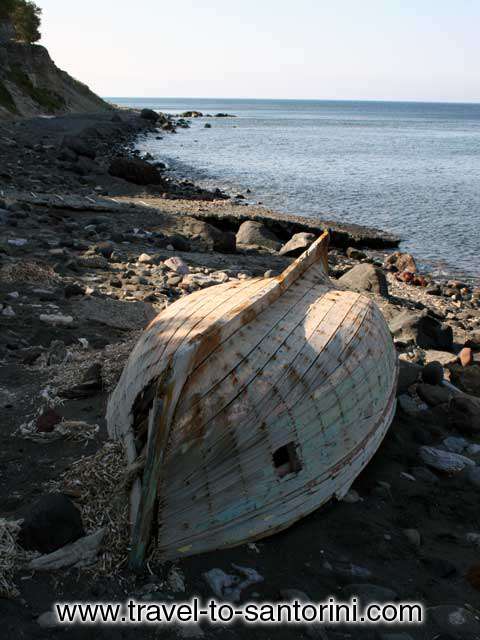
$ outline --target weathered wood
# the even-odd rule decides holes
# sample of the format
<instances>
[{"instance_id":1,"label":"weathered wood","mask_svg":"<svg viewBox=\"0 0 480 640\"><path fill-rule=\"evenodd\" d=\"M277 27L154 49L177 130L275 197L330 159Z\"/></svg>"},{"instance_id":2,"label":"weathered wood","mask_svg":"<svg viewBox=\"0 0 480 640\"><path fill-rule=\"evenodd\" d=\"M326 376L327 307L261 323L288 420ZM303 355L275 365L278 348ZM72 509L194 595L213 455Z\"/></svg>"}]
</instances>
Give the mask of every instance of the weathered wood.
<instances>
[{"instance_id":1,"label":"weathered wood","mask_svg":"<svg viewBox=\"0 0 480 640\"><path fill-rule=\"evenodd\" d=\"M370 299L356 293L336 290L327 274L327 235L323 235L278 277L226 284L200 291L172 305L149 325L132 354L108 406L108 425L111 436L131 439L134 430L136 401L152 381L161 380L155 396L160 410L150 411L147 461L132 549L131 564L140 568L145 558L153 530L158 526L157 546L165 559L236 545L281 530L337 495L342 497L379 446L393 416L398 365L394 346L382 315Z\"/></svg>"}]
</instances>

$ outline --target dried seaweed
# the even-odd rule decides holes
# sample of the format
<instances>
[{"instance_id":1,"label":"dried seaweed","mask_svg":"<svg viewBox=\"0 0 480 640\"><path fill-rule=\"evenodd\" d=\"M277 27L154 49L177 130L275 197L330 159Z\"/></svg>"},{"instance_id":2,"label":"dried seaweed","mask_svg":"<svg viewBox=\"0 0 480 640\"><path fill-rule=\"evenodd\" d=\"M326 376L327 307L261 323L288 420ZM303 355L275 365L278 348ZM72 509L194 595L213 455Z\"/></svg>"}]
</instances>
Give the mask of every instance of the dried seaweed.
<instances>
[{"instance_id":1,"label":"dried seaweed","mask_svg":"<svg viewBox=\"0 0 480 640\"><path fill-rule=\"evenodd\" d=\"M96 564L85 570L96 575L114 575L126 564L129 549L130 535L130 528L128 515L129 507L124 480L126 461L122 444L118 442L107 442L94 455L82 458L72 464L62 475L60 480L48 484L48 490L61 491L71 496L75 501L81 512L83 524L88 534L106 526L106 533L102 550Z\"/></svg>"},{"instance_id":2,"label":"dried seaweed","mask_svg":"<svg viewBox=\"0 0 480 640\"><path fill-rule=\"evenodd\" d=\"M20 521L9 521L0 517L0 598L13 598L20 595L14 581L14 574L16 570L35 555L31 552L27 552L18 545L17 540L20 529Z\"/></svg>"}]
</instances>

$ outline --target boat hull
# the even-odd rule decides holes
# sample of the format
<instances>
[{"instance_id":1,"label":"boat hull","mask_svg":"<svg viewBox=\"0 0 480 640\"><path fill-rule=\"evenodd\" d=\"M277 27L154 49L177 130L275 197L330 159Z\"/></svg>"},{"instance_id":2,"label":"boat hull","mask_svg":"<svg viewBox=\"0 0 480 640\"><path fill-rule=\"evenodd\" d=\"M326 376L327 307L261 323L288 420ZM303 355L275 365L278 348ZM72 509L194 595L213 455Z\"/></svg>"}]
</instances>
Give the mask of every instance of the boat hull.
<instances>
[{"instance_id":1,"label":"boat hull","mask_svg":"<svg viewBox=\"0 0 480 640\"><path fill-rule=\"evenodd\" d=\"M134 541L143 558L148 545L145 539L154 522L157 550L162 558L171 559L240 544L281 531L334 497L342 497L378 448L394 415L397 372L397 360L390 333L381 313L369 297L335 288L325 272L324 261L308 257L301 258L279 278L262 279L210 288L172 306L151 324L135 349L109 405L109 428L113 436L126 438L131 462L139 455L142 442L148 465L132 496L132 519L136 521ZM143 425L144 439L138 437L139 424Z\"/></svg>"}]
</instances>

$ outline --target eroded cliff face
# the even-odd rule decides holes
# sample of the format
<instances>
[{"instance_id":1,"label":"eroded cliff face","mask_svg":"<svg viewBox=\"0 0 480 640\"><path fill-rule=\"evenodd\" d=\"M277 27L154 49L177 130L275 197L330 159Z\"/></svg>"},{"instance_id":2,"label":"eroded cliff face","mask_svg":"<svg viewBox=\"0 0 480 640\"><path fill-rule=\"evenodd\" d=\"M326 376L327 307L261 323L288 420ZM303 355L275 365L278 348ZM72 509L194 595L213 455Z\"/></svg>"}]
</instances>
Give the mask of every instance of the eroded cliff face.
<instances>
[{"instance_id":1,"label":"eroded cliff face","mask_svg":"<svg viewBox=\"0 0 480 640\"><path fill-rule=\"evenodd\" d=\"M87 86L76 80L56 66L43 46L0 40L0 119L9 119L17 117L28 117L38 115L54 115L72 112L91 112L110 109L109 105L90 90Z\"/></svg>"}]
</instances>

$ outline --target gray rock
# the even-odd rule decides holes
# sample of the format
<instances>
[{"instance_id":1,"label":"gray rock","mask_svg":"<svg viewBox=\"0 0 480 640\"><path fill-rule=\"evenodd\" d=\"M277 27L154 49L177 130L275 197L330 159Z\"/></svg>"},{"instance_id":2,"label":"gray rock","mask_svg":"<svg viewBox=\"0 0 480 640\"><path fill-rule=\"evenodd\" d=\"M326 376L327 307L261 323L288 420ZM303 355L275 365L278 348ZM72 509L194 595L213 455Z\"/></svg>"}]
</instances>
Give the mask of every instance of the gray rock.
<instances>
[{"instance_id":1,"label":"gray rock","mask_svg":"<svg viewBox=\"0 0 480 640\"><path fill-rule=\"evenodd\" d=\"M408 310L404 310L395 317L389 323L390 329L394 337L398 340L405 343L416 343L420 348L430 349L451 350L453 343L453 333L451 327L443 324L433 317L428 315L427 311L416 312Z\"/></svg>"},{"instance_id":2,"label":"gray rock","mask_svg":"<svg viewBox=\"0 0 480 640\"><path fill-rule=\"evenodd\" d=\"M153 123L156 123L159 118L159 114L153 110L151 109L146 108L141 110L140 117Z\"/></svg>"},{"instance_id":3,"label":"gray rock","mask_svg":"<svg viewBox=\"0 0 480 640\"><path fill-rule=\"evenodd\" d=\"M109 259L111 257L114 250L114 244L109 241L104 241L93 246L92 251L101 255L105 258Z\"/></svg>"},{"instance_id":4,"label":"gray rock","mask_svg":"<svg viewBox=\"0 0 480 640\"><path fill-rule=\"evenodd\" d=\"M419 450L419 454L422 461L424 463L438 471L450 475L457 474L467 467L475 467L475 463L468 457L458 454L442 450L434 447L422 446Z\"/></svg>"},{"instance_id":5,"label":"gray rock","mask_svg":"<svg viewBox=\"0 0 480 640\"><path fill-rule=\"evenodd\" d=\"M404 534L407 539L413 547L419 548L421 545L421 537L420 532L416 529L412 528L408 528L403 531Z\"/></svg>"},{"instance_id":6,"label":"gray rock","mask_svg":"<svg viewBox=\"0 0 480 640\"><path fill-rule=\"evenodd\" d=\"M471 434L476 434L480 432L480 398L464 395L458 395L451 398L449 410L449 416L450 426L456 429L462 433Z\"/></svg>"},{"instance_id":7,"label":"gray rock","mask_svg":"<svg viewBox=\"0 0 480 640\"><path fill-rule=\"evenodd\" d=\"M423 383L417 386L417 392L420 398L430 406L436 406L448 402L452 396L451 392L448 388L438 385L425 384Z\"/></svg>"},{"instance_id":8,"label":"gray rock","mask_svg":"<svg viewBox=\"0 0 480 640\"><path fill-rule=\"evenodd\" d=\"M37 618L37 622L40 627L48 629L53 628L59 626L56 615L51 611L47 611L42 614Z\"/></svg>"},{"instance_id":9,"label":"gray rock","mask_svg":"<svg viewBox=\"0 0 480 640\"><path fill-rule=\"evenodd\" d=\"M132 329L143 329L157 314L155 308L150 304L142 302L125 302L118 300L89 297L74 302L74 307L78 316L86 320L98 322L110 327L127 330Z\"/></svg>"},{"instance_id":10,"label":"gray rock","mask_svg":"<svg viewBox=\"0 0 480 640\"><path fill-rule=\"evenodd\" d=\"M450 352L431 349L425 351L425 356L424 360L426 365L431 362L435 362L440 363L443 367L447 367L455 363L458 359L457 355L450 353Z\"/></svg>"},{"instance_id":11,"label":"gray rock","mask_svg":"<svg viewBox=\"0 0 480 640\"><path fill-rule=\"evenodd\" d=\"M472 613L463 607L454 605L440 605L435 607L429 607L426 612L427 618L437 626L439 630L444 632L448 631L453 632L478 634L480 626L480 620Z\"/></svg>"},{"instance_id":12,"label":"gray rock","mask_svg":"<svg viewBox=\"0 0 480 640\"><path fill-rule=\"evenodd\" d=\"M43 553L50 553L84 536L84 532L80 513L67 496L59 493L45 495L27 510L20 528L19 541L22 547L26 549L39 551Z\"/></svg>"},{"instance_id":13,"label":"gray rock","mask_svg":"<svg viewBox=\"0 0 480 640\"><path fill-rule=\"evenodd\" d=\"M422 368L421 366L415 363L401 359L399 361L399 375L397 387L397 393L405 393L411 385L415 383L418 379Z\"/></svg>"},{"instance_id":14,"label":"gray rock","mask_svg":"<svg viewBox=\"0 0 480 640\"><path fill-rule=\"evenodd\" d=\"M343 592L347 598L356 597L364 604L375 602L388 602L395 601L398 597L397 593L393 590L382 586L366 583L362 583L360 584L351 584L343 588Z\"/></svg>"},{"instance_id":15,"label":"gray rock","mask_svg":"<svg viewBox=\"0 0 480 640\"><path fill-rule=\"evenodd\" d=\"M416 402L412 397L407 394L402 394L398 396L397 402L400 408L406 415L415 416L419 413L420 409Z\"/></svg>"},{"instance_id":16,"label":"gray rock","mask_svg":"<svg viewBox=\"0 0 480 640\"><path fill-rule=\"evenodd\" d=\"M442 382L444 378L444 374L443 367L441 363L437 361L431 361L423 367L422 372L422 381L430 385L438 385Z\"/></svg>"},{"instance_id":17,"label":"gray rock","mask_svg":"<svg viewBox=\"0 0 480 640\"><path fill-rule=\"evenodd\" d=\"M160 185L164 182L158 168L138 158L115 158L111 161L110 166L108 171L111 176L117 177L138 185Z\"/></svg>"},{"instance_id":18,"label":"gray rock","mask_svg":"<svg viewBox=\"0 0 480 640\"><path fill-rule=\"evenodd\" d=\"M74 152L76 155L85 157L94 160L96 153L92 146L79 136L66 135L63 140L62 147Z\"/></svg>"},{"instance_id":19,"label":"gray rock","mask_svg":"<svg viewBox=\"0 0 480 640\"><path fill-rule=\"evenodd\" d=\"M413 640L412 636L406 633L381 633L378 637L379 640Z\"/></svg>"},{"instance_id":20,"label":"gray rock","mask_svg":"<svg viewBox=\"0 0 480 640\"><path fill-rule=\"evenodd\" d=\"M339 278L338 282L344 289L360 292L370 292L379 294L388 298L388 285L384 272L368 263L363 263L355 266Z\"/></svg>"},{"instance_id":21,"label":"gray rock","mask_svg":"<svg viewBox=\"0 0 480 640\"><path fill-rule=\"evenodd\" d=\"M469 443L465 438L449 436L443 440L442 445L445 449L451 452L458 453L462 453L468 449Z\"/></svg>"},{"instance_id":22,"label":"gray rock","mask_svg":"<svg viewBox=\"0 0 480 640\"><path fill-rule=\"evenodd\" d=\"M468 338L465 343L465 346L469 347L475 350L480 350L480 329L479 329L471 331L468 335Z\"/></svg>"},{"instance_id":23,"label":"gray rock","mask_svg":"<svg viewBox=\"0 0 480 640\"><path fill-rule=\"evenodd\" d=\"M277 251L281 248L282 244L278 237L263 224L255 221L247 220L240 225L236 235L236 241L238 245L242 245L255 246L270 249Z\"/></svg>"},{"instance_id":24,"label":"gray rock","mask_svg":"<svg viewBox=\"0 0 480 640\"><path fill-rule=\"evenodd\" d=\"M349 247L346 251L346 256L351 259L357 260L361 260L366 258L367 257L365 253L358 249L353 247Z\"/></svg>"},{"instance_id":25,"label":"gray rock","mask_svg":"<svg viewBox=\"0 0 480 640\"><path fill-rule=\"evenodd\" d=\"M289 241L282 246L279 252L281 256L282 255L296 257L300 255L315 241L316 237L313 233L303 232L299 232L301 233L294 234Z\"/></svg>"},{"instance_id":26,"label":"gray rock","mask_svg":"<svg viewBox=\"0 0 480 640\"><path fill-rule=\"evenodd\" d=\"M423 481L429 484L438 484L439 481L436 475L429 470L428 468L424 467L416 467L412 469L412 473L415 478L420 481Z\"/></svg>"},{"instance_id":27,"label":"gray rock","mask_svg":"<svg viewBox=\"0 0 480 640\"><path fill-rule=\"evenodd\" d=\"M209 250L224 253L235 253L237 240L236 236L233 232L223 231L208 223L200 220L195 220L194 222L190 222L185 228L187 235L194 236L198 236L203 242Z\"/></svg>"},{"instance_id":28,"label":"gray rock","mask_svg":"<svg viewBox=\"0 0 480 640\"><path fill-rule=\"evenodd\" d=\"M480 467L476 466L472 466L467 469L467 478L470 483L470 484L479 489L480 489Z\"/></svg>"}]
</instances>

